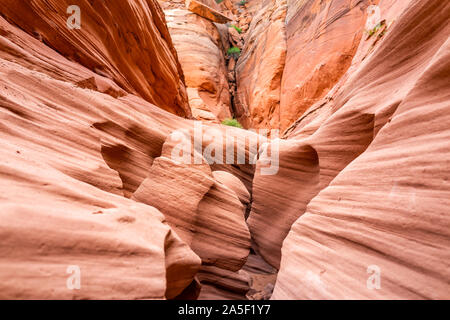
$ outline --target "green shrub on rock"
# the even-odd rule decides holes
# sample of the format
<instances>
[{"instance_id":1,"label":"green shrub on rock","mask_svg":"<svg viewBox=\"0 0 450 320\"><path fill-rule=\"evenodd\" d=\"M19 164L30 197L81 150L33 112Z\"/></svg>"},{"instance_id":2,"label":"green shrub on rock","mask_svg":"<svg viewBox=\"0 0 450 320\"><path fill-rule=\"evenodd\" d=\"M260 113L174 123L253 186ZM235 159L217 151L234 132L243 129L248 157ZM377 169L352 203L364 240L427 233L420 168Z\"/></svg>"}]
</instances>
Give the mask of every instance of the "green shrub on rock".
<instances>
[{"instance_id":1,"label":"green shrub on rock","mask_svg":"<svg viewBox=\"0 0 450 320\"><path fill-rule=\"evenodd\" d=\"M243 128L241 124L235 119L230 119L228 118L222 121L223 126L224 125L240 128Z\"/></svg>"}]
</instances>

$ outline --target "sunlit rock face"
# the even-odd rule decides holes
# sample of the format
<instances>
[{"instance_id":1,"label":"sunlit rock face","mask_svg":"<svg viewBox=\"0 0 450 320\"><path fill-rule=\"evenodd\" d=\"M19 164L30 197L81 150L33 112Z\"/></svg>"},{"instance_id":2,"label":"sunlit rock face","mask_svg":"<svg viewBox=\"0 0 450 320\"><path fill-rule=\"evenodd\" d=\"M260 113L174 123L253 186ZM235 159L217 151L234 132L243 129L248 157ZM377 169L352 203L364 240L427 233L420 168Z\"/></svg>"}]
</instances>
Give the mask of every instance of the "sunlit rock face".
<instances>
[{"instance_id":1,"label":"sunlit rock face","mask_svg":"<svg viewBox=\"0 0 450 320\"><path fill-rule=\"evenodd\" d=\"M175 114L187 117L191 115L184 84L182 69L177 59L177 55L167 28L164 14L156 0L142 1L118 1L110 0L93 2L88 0L76 1L80 12L80 29L69 29L67 26L69 15L67 11L75 13L69 9L74 1L65 0L61 1L57 0L44 1L38 0L25 1L5 0L2 4L1 14L10 22L18 26L70 60L77 62L97 74L113 80L128 93L136 94L163 109Z\"/></svg>"},{"instance_id":2,"label":"sunlit rock face","mask_svg":"<svg viewBox=\"0 0 450 320\"><path fill-rule=\"evenodd\" d=\"M283 131L317 101L325 96L334 86L349 67L363 34L367 15L367 8L372 2L368 0L360 1L341 0L333 1L310 0L306 1L296 0L288 0L288 8L286 16L286 27L287 51L285 65L285 71L282 77L280 103L280 126Z\"/></svg>"},{"instance_id":3,"label":"sunlit rock face","mask_svg":"<svg viewBox=\"0 0 450 320\"><path fill-rule=\"evenodd\" d=\"M224 14L223 13L218 3L214 0L185 0L185 5L188 10L200 16L213 22L222 24L227 23L233 20L232 18Z\"/></svg>"},{"instance_id":4,"label":"sunlit rock face","mask_svg":"<svg viewBox=\"0 0 450 320\"><path fill-rule=\"evenodd\" d=\"M259 5L254 5L255 13L252 18L245 40L245 44L236 67L237 84L236 107L237 116L244 126L250 128L279 128L280 118L280 104L281 82L286 56L286 31L285 20L287 8L286 0L272 0L270 1L260 1Z\"/></svg>"},{"instance_id":5,"label":"sunlit rock face","mask_svg":"<svg viewBox=\"0 0 450 320\"><path fill-rule=\"evenodd\" d=\"M228 72L225 63L225 55L226 49L222 42L223 34L220 33L220 27L212 22L185 9L178 7L179 8L167 9L164 11L171 36L177 52L184 73L188 96L192 114L195 119L217 122L231 117L231 104L228 81Z\"/></svg>"},{"instance_id":6,"label":"sunlit rock face","mask_svg":"<svg viewBox=\"0 0 450 320\"><path fill-rule=\"evenodd\" d=\"M448 299L449 228L450 224L448 212L450 191L448 163L450 129L448 77L450 48L448 18L450 14L450 5L441 1L407 1L403 2L385 1L380 4L384 26L373 34L365 36L351 68L335 91L311 108L291 127L287 143L309 142L318 152L320 171L320 193L309 202L305 212L292 226L282 246L280 269L272 298L277 299ZM355 159L343 168L336 165L353 152ZM315 140L321 135L328 135L327 139ZM341 136L335 132L340 125ZM370 142L369 128L374 138Z\"/></svg>"},{"instance_id":7,"label":"sunlit rock face","mask_svg":"<svg viewBox=\"0 0 450 320\"><path fill-rule=\"evenodd\" d=\"M449 175L450 131L450 41L450 3L438 0L378 1L379 21L369 29L365 26L371 1L250 1L243 5L226 0L220 4L198 1L227 16L236 15L236 24L244 33L230 37L232 26L220 25L188 10L182 0L162 1L165 12L156 1L80 1L81 29L69 27L67 1L2 1L0 15L0 299L444 299L449 299L450 195ZM283 128L282 139L215 123L239 113L239 119L246 127ZM226 47L241 42L243 50L238 60L225 65ZM237 85L237 101L222 94ZM230 73L236 61L236 81L227 88ZM275 170L267 175L269 155ZM227 150L235 152L229 160Z\"/></svg>"},{"instance_id":8,"label":"sunlit rock face","mask_svg":"<svg viewBox=\"0 0 450 320\"><path fill-rule=\"evenodd\" d=\"M338 1L300 0L273 0L269 1L251 1L249 5L255 12L246 37L244 49L237 65L237 92L236 107L237 115L246 127L275 128L283 131L317 101L325 96L349 68L363 33L370 0L358 1L342 0Z\"/></svg>"}]
</instances>

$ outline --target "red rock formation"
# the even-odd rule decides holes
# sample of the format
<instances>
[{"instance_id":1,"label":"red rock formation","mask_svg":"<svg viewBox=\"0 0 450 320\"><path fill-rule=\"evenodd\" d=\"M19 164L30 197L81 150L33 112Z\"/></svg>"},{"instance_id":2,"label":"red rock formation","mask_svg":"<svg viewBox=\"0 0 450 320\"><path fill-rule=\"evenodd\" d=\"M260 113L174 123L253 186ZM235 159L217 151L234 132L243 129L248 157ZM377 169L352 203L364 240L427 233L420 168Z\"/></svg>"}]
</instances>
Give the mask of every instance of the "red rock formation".
<instances>
[{"instance_id":1,"label":"red rock formation","mask_svg":"<svg viewBox=\"0 0 450 320\"><path fill-rule=\"evenodd\" d=\"M280 128L284 130L318 100L325 96L333 87L350 66L353 57L358 47L363 32L366 19L366 10L371 1L351 1L347 0L329 1L312 0L306 1L295 0L289 1L286 19L287 51L285 66L285 71L282 78L280 102Z\"/></svg>"},{"instance_id":2,"label":"red rock formation","mask_svg":"<svg viewBox=\"0 0 450 320\"><path fill-rule=\"evenodd\" d=\"M284 130L317 101L325 96L349 68L362 36L366 19L366 12L371 0L357 1L342 0L338 1L300 0L274 1L255 1L251 3L251 8L258 8L246 36L244 49L237 65L237 86L236 111L240 120L246 127L265 128L277 128Z\"/></svg>"},{"instance_id":3,"label":"red rock formation","mask_svg":"<svg viewBox=\"0 0 450 320\"><path fill-rule=\"evenodd\" d=\"M1 206L2 217L0 225L1 251L0 298L53 299L101 299L173 298L189 285L200 266L200 259L168 226L163 215L155 209L119 196L133 184L126 179L140 176L141 169L163 145L158 140L177 121L176 117L164 112L140 98L129 95L118 99L96 91L78 87L75 83L80 77L95 78L95 74L83 67L70 61L0 18L0 81L1 153L2 163L0 167L2 201ZM69 290L65 283L71 275L65 271L71 266L77 266L81 273L81 290ZM107 162L121 164L114 157L131 160L124 167L108 166ZM102 147L117 148L121 152L108 152ZM100 76L100 81L115 86ZM121 175L122 169L127 170L128 176ZM155 121L159 121L160 129L155 126Z\"/></svg>"},{"instance_id":4,"label":"red rock formation","mask_svg":"<svg viewBox=\"0 0 450 320\"><path fill-rule=\"evenodd\" d=\"M195 124L166 112L135 95L126 93L109 78L96 74L87 68L66 58L43 43L0 18L0 103L2 159L10 159L0 165L1 189L3 194L2 213L5 217L0 224L0 236L2 240L0 281L2 298L76 298L103 299L174 298L189 289L202 261L191 249L166 222L166 218L155 208L126 198L131 196L145 186L148 179L157 177L159 165L168 164L172 170L177 167L169 160L164 163L166 152L165 143L172 131L183 128L192 133ZM227 270L237 271L245 262L251 242L244 217L243 206L234 191L213 180L209 166L205 165L210 177L210 183L198 199L199 219L186 228L204 230L198 234L210 238L209 248L201 241L191 243L193 248L202 254L202 259ZM71 276L65 271L72 264L81 269L81 290L71 291L66 286L66 280ZM258 137L230 127L231 136L239 137ZM258 148L243 147L246 160L254 157ZM224 249L216 249L213 242L216 236L224 241ZM222 170L239 171L238 167L222 166ZM246 181L251 180L251 173L241 172ZM183 168L177 178L186 178ZM212 211L218 216L210 221ZM170 225L170 214L164 212ZM170 205L167 199L163 212ZM181 231L179 235L187 241Z\"/></svg>"},{"instance_id":5,"label":"red rock formation","mask_svg":"<svg viewBox=\"0 0 450 320\"><path fill-rule=\"evenodd\" d=\"M220 12L220 6L213 0L185 0L186 8L190 11L196 14L213 22L224 24L233 20L232 18L225 15Z\"/></svg>"},{"instance_id":6,"label":"red rock formation","mask_svg":"<svg viewBox=\"0 0 450 320\"><path fill-rule=\"evenodd\" d=\"M245 300L245 296L249 289L249 282L251 281L249 275L245 271L241 270L237 272L233 272L209 266L204 266L198 274L198 276L202 283L202 289L198 299L203 300Z\"/></svg>"},{"instance_id":7,"label":"red rock formation","mask_svg":"<svg viewBox=\"0 0 450 320\"><path fill-rule=\"evenodd\" d=\"M248 34L245 52L238 63L241 100L247 103L246 125L289 126L282 141L267 139L253 132L212 123L202 124L173 114L189 116L182 71L159 5L153 0L121 3L81 1L82 29L67 30L65 0L15 2L4 0L0 13L0 157L0 299L244 299L281 299L449 299L449 186L450 96L449 85L450 63L450 3L438 0L380 1L381 19L378 27L361 34L367 1L287 1L287 47L283 45L283 9L277 1L255 1L238 9L256 13ZM227 48L228 29L208 22L199 29L199 17L189 31L204 36L192 49L207 43L207 33L216 48ZM224 70L225 61L197 62L186 69L189 89L202 87L188 81L201 78L194 73L197 64ZM276 153L279 144L279 170L272 175L263 175L267 157ZM175 39L181 58L190 55L184 39ZM80 271L81 287L71 291L71 279ZM215 6L223 12L236 10L228 2ZM280 76L284 51L288 50L283 83ZM220 109L220 94L208 107ZM206 83L215 83L210 70ZM239 13L239 24L248 18Z\"/></svg>"},{"instance_id":8,"label":"red rock formation","mask_svg":"<svg viewBox=\"0 0 450 320\"><path fill-rule=\"evenodd\" d=\"M228 172L224 171L214 171L212 173L215 180L220 183L224 185L230 189L236 194L243 205L245 206L249 205L250 201L250 194L241 180L232 174Z\"/></svg>"},{"instance_id":9,"label":"red rock formation","mask_svg":"<svg viewBox=\"0 0 450 320\"><path fill-rule=\"evenodd\" d=\"M237 82L237 92L235 104L236 115L241 123L247 128L278 128L280 121L280 100L281 78L283 73L286 54L286 32L285 28L286 0L263 1L254 15L247 34L242 54L236 66Z\"/></svg>"},{"instance_id":10,"label":"red rock formation","mask_svg":"<svg viewBox=\"0 0 450 320\"><path fill-rule=\"evenodd\" d=\"M295 143L289 142L280 144L280 171L275 175L261 175L257 167L253 185L253 199L248 224L258 253L273 266L278 268L281 255L281 246L289 231L291 226L305 209L307 204L318 191L319 175L319 161L317 153L308 143ZM258 161L258 166L265 159L263 158Z\"/></svg>"},{"instance_id":11,"label":"red rock formation","mask_svg":"<svg viewBox=\"0 0 450 320\"><path fill-rule=\"evenodd\" d=\"M217 26L213 23L203 18L184 9L165 9L166 17L170 33L179 57L185 76L186 83L189 102L192 112L194 118L204 120L220 121L231 117L230 96L224 54L226 50L223 46L220 33Z\"/></svg>"},{"instance_id":12,"label":"red rock formation","mask_svg":"<svg viewBox=\"0 0 450 320\"><path fill-rule=\"evenodd\" d=\"M228 172L222 172L217 182L213 177L210 167L199 153L191 148L190 141L186 143L189 161L193 164L180 163L170 159L176 145L175 137L170 136L163 147L162 156L155 160L147 177L134 194L132 198L137 201L156 207L164 213L170 225L180 236L202 259L202 271L208 274L205 280L210 286L215 283L219 286L224 273L231 277L240 270L246 261L250 247L250 235L245 219L245 210L235 190L242 196L247 191L241 181ZM194 164L195 157L199 157L203 164ZM201 296L207 298L208 294L201 290ZM204 284L203 277L199 277L201 283ZM243 290L239 287L232 290ZM212 278L216 279L211 285ZM224 181L223 176L229 178ZM234 183L229 187L231 181Z\"/></svg>"},{"instance_id":13,"label":"red rock formation","mask_svg":"<svg viewBox=\"0 0 450 320\"><path fill-rule=\"evenodd\" d=\"M332 116L313 134L309 137L292 141L282 141L280 148L279 173L275 176L265 176L256 171L253 186L253 204L248 222L259 253L270 263L278 269L281 256L281 246L293 223L305 212L306 206L309 202L318 192L326 187L345 167L365 150L372 141L374 130L374 114L359 114L353 110L342 110ZM274 189L273 184L279 186Z\"/></svg>"},{"instance_id":14,"label":"red rock formation","mask_svg":"<svg viewBox=\"0 0 450 320\"><path fill-rule=\"evenodd\" d=\"M272 298L279 299L448 299L449 228L448 207L448 144L450 133L448 75L450 71L450 51L448 18L450 14L450 4L440 1L413 1L394 4L391 0L380 3L383 17L388 17L386 33L381 30L373 36L370 46L362 45L356 57L366 57L354 66L332 96L309 110L291 131L291 143L298 143L308 136L312 138L320 132L325 133L327 124L347 114L359 115L372 114L374 118L373 140L365 151L341 171L336 178L309 203L305 214L295 222L283 244L281 266ZM321 170L321 182L328 183L329 173L337 171L328 158ZM370 276L380 271L380 289L373 288ZM343 151L362 144L355 142L342 144ZM327 148L323 156L332 156L333 152ZM340 159L339 154L334 154L334 159Z\"/></svg>"},{"instance_id":15,"label":"red rock formation","mask_svg":"<svg viewBox=\"0 0 450 320\"><path fill-rule=\"evenodd\" d=\"M177 60L177 54L172 44L163 13L155 0L142 1L138 2L105 0L93 3L87 0L77 1L81 15L81 28L72 30L67 27L68 7L74 3L68 0L53 0L44 2L40 0L23 1L3 0L1 14L9 21L26 31L71 60L78 62L98 74L113 80L129 93L137 94L159 107L179 115L189 117L190 111L187 101L182 70Z\"/></svg>"}]
</instances>

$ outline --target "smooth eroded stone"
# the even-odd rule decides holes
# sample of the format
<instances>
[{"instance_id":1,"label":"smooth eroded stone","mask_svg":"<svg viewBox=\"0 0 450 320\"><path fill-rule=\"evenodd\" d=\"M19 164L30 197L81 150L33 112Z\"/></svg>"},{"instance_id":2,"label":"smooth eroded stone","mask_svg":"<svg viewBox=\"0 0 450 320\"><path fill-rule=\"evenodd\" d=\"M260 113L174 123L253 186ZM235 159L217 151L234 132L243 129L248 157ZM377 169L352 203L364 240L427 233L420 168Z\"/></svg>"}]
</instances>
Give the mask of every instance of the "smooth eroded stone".
<instances>
[{"instance_id":1,"label":"smooth eroded stone","mask_svg":"<svg viewBox=\"0 0 450 320\"><path fill-rule=\"evenodd\" d=\"M232 18L228 17L216 10L200 1L192 0L185 0L186 8L187 6L188 10L199 15L200 16L214 22L222 24L229 22L233 20Z\"/></svg>"},{"instance_id":2,"label":"smooth eroded stone","mask_svg":"<svg viewBox=\"0 0 450 320\"><path fill-rule=\"evenodd\" d=\"M390 27L380 41L361 46L356 57L366 57L358 61L330 100L319 104L312 109L309 116L302 118L288 140L304 139L316 128L318 134L335 121L337 125L346 113L358 121L350 128L341 128L348 142L354 140L355 149L349 148L349 153L363 149L370 134L370 127L374 127L374 138L367 148L351 162L328 184L330 175L345 158L336 151L339 144L333 145L334 137L321 138L321 154L334 157L325 160L321 182L327 182L325 187L308 205L305 213L293 225L283 244L281 264L272 299L449 299L450 219L448 214L450 187L449 183L450 99L448 88L448 75L450 71L450 43L448 39L450 3L420 0L413 3L386 1L381 8ZM361 140L351 138L359 127ZM426 48L416 45L426 40ZM412 27L419 31L414 33L408 32ZM369 114L374 115L374 121L369 121ZM311 142L316 134L312 133Z\"/></svg>"}]
</instances>

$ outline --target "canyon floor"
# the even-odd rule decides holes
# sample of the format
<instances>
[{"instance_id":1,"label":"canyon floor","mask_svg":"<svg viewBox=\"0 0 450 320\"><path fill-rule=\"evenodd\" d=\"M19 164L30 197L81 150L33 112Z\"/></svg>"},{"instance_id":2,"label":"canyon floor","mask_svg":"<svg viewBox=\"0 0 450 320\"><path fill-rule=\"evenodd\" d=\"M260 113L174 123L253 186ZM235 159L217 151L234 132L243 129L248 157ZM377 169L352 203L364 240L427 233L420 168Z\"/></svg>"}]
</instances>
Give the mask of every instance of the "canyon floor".
<instances>
[{"instance_id":1,"label":"canyon floor","mask_svg":"<svg viewBox=\"0 0 450 320\"><path fill-rule=\"evenodd\" d=\"M450 299L450 2L439 0L220 0L96 0L0 0L0 299L287 299Z\"/></svg>"}]
</instances>

